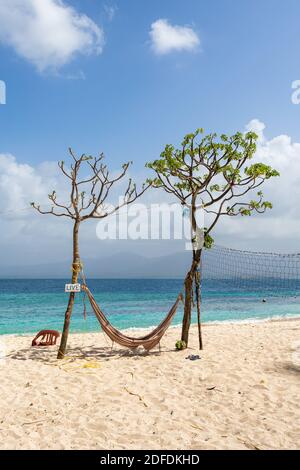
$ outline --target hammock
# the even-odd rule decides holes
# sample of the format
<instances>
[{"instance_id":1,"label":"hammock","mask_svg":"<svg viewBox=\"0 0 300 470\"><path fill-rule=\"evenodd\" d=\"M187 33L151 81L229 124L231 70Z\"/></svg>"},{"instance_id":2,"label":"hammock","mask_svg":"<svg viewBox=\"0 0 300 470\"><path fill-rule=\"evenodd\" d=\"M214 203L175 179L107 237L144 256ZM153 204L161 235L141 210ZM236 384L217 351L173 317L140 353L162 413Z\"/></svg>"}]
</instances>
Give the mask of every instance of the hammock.
<instances>
[{"instance_id":1,"label":"hammock","mask_svg":"<svg viewBox=\"0 0 300 470\"><path fill-rule=\"evenodd\" d=\"M108 320L105 315L101 310L87 286L83 285L82 288L86 293L89 299L92 308L104 332L112 341L124 347L134 350L142 345L147 352L159 344L163 336L170 325L173 318L177 310L179 302L183 300L182 294L179 294L176 301L163 321L150 333L142 337L136 338L125 335L115 328Z\"/></svg>"}]
</instances>

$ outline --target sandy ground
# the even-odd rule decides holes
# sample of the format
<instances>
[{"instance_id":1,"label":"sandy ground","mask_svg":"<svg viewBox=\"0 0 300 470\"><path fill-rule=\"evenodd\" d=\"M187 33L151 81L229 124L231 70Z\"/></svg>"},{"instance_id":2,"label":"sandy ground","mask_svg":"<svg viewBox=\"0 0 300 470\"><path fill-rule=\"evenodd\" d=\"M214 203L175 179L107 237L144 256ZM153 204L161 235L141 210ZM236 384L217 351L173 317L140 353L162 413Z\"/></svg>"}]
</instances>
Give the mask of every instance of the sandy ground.
<instances>
[{"instance_id":1,"label":"sandy ground","mask_svg":"<svg viewBox=\"0 0 300 470\"><path fill-rule=\"evenodd\" d=\"M161 354L155 351L148 355L141 352L134 354L117 348L111 351L110 344L101 333L70 335L68 357L62 361L56 361L56 348L30 348L30 337L0 336L1 355L0 364L1 389L0 398L0 449L295 449L300 447L300 320L259 323L208 325L204 327L205 350L201 354L201 359L193 362L185 358L190 354L197 354L197 329L193 327L189 350L178 352L174 350L175 340L179 338L179 330L171 328L163 340Z\"/></svg>"}]
</instances>

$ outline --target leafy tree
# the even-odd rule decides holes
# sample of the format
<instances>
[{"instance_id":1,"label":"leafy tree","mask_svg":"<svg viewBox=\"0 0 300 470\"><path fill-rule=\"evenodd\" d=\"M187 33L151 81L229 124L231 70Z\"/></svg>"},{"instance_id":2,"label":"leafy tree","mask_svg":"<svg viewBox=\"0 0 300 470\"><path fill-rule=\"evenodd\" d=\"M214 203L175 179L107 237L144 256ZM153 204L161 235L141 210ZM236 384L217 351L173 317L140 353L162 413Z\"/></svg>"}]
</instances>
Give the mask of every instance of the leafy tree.
<instances>
[{"instance_id":1,"label":"leafy tree","mask_svg":"<svg viewBox=\"0 0 300 470\"><path fill-rule=\"evenodd\" d=\"M41 206L32 201L31 206L41 214L46 214L71 219L73 223L73 245L72 284L78 283L78 276L82 269L82 265L79 252L79 229L81 223L91 219L103 219L116 212L122 207L131 204L144 193L150 184L144 184L138 192L135 184L129 179L122 199L116 206L107 206L107 200L113 187L125 177L132 162L124 164L120 173L113 178L104 162L104 155L102 154L98 157L88 156L84 154L77 158L72 149L68 149L73 161L69 168L66 168L64 161L58 163L59 168L70 184L70 194L68 203L58 201L56 192L54 191L48 196L51 203L50 209L46 210L41 209ZM58 355L58 359L63 358L66 350L71 316L75 299L75 293L70 293Z\"/></svg>"},{"instance_id":2,"label":"leafy tree","mask_svg":"<svg viewBox=\"0 0 300 470\"><path fill-rule=\"evenodd\" d=\"M264 199L262 191L256 191L266 180L280 175L277 171L262 163L254 163L250 162L257 149L256 142L258 137L254 132L249 132L245 135L239 132L232 136L222 135L218 138L216 134L204 135L203 129L199 129L195 132L185 136L180 148L176 149L173 145L167 145L161 154L159 159L147 164L155 173L155 177L147 182L154 187L163 189L168 193L174 195L183 205L189 207L191 222L192 262L189 270L185 278L185 303L182 330L182 339L188 346L188 340L193 300L193 286L196 294L200 350L203 348L200 315L200 274L199 269L203 247L210 249L214 241L211 234L222 216L250 216L254 213L263 213L268 209L272 209L272 204ZM209 222L205 228L198 226L196 215L199 208L205 211ZM247 193L253 193L253 199L246 198Z\"/></svg>"}]
</instances>

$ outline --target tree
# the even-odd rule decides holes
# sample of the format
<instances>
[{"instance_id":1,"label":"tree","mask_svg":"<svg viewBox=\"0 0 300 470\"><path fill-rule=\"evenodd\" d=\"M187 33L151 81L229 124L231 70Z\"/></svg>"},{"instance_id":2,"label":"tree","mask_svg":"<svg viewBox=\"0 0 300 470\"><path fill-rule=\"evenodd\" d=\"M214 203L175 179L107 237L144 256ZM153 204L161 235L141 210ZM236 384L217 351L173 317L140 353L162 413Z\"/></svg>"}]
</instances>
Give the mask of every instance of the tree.
<instances>
[{"instance_id":1,"label":"tree","mask_svg":"<svg viewBox=\"0 0 300 470\"><path fill-rule=\"evenodd\" d=\"M144 193L150 185L144 184L139 192L130 177L127 183L126 189L122 199L119 203L113 206L107 206L107 199L113 187L125 177L132 162L125 163L122 167L122 171L116 177L111 177L109 171L104 163L104 155L102 154L98 157L88 156L84 154L78 159L71 148L69 151L73 161L69 169L66 168L64 161L58 163L59 168L70 184L70 199L68 203L63 203L58 201L56 192L54 191L48 196L52 205L49 210L42 210L40 206L33 202L30 205L41 214L48 214L58 217L70 218L73 222L73 252L72 275L72 284L78 283L78 276L82 269L82 265L79 250L79 232L80 224L90 219L103 219L117 212L120 208L132 203ZM70 293L58 355L58 359L63 358L66 350L71 316L75 299L75 293ZM89 170L89 176L85 176L87 172L83 170Z\"/></svg>"},{"instance_id":2,"label":"tree","mask_svg":"<svg viewBox=\"0 0 300 470\"><path fill-rule=\"evenodd\" d=\"M268 209L272 209L272 204L264 199L262 191L258 191L252 200L242 198L262 186L265 181L280 174L264 163L249 163L256 151L256 143L258 136L251 131L244 135L239 132L232 136L222 135L218 138L216 134L204 135L203 129L198 129L195 133L187 134L178 150L172 145L166 146L159 159L147 164L155 173L155 178L147 181L154 187L162 188L168 193L174 195L183 206L189 206L191 223L192 261L190 268L185 278L185 303L181 338L188 346L188 341L193 299L193 290L194 284L197 303L199 342L200 349L203 348L200 313L200 274L199 270L203 248L212 248L213 242L211 234L222 216L249 216L254 213L263 213ZM199 207L206 213L208 222L207 227L198 227L196 215Z\"/></svg>"}]
</instances>

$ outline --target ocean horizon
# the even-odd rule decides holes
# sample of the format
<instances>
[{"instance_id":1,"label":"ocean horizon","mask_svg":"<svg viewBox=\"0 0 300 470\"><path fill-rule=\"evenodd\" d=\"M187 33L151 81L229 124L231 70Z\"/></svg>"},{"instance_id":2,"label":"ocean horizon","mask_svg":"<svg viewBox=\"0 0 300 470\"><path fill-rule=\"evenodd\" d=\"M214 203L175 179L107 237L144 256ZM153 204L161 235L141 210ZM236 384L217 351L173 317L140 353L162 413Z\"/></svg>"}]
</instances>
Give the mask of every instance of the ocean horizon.
<instances>
[{"instance_id":1,"label":"ocean horizon","mask_svg":"<svg viewBox=\"0 0 300 470\"><path fill-rule=\"evenodd\" d=\"M265 279L263 283L257 279L244 279L243 282L232 279L204 279L202 286L202 294L201 311L203 323L220 322L240 322L295 317L300 316L299 293L299 284L297 280L285 280L285 286L279 279ZM113 325L120 329L141 329L153 327L163 319L176 299L177 295L183 290L183 279L146 279L89 279L88 284L95 298ZM42 329L53 329L62 330L68 295L64 291L64 285L70 281L66 279L0 279L0 334L25 334L34 333ZM87 317L85 321L83 314L84 293L76 294L75 306L71 324L71 332L88 332L99 331L100 327L86 297ZM181 303L171 325L178 325L182 322L183 307ZM196 323L196 313L194 309L192 323Z\"/></svg>"}]
</instances>

